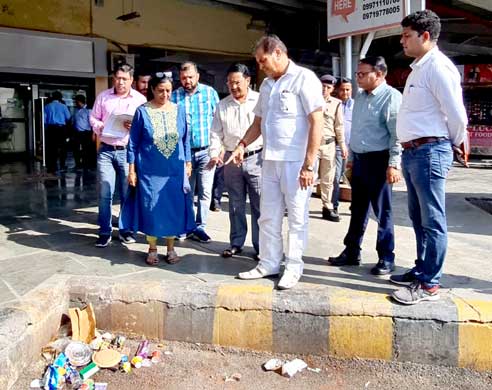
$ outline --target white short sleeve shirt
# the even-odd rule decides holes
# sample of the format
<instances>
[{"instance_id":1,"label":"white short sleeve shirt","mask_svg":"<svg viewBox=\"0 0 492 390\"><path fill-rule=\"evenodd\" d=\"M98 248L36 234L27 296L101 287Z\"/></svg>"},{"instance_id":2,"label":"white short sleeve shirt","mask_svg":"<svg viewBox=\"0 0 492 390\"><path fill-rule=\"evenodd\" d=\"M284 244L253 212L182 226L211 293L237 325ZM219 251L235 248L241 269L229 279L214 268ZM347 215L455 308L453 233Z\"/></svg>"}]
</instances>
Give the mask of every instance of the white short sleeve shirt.
<instances>
[{"instance_id":1,"label":"white short sleeve shirt","mask_svg":"<svg viewBox=\"0 0 492 390\"><path fill-rule=\"evenodd\" d=\"M262 118L261 127L264 145L263 154L264 160L284 161L299 161L304 160L306 152L309 134L309 128L308 115L317 110L322 110L325 104L322 94L322 88L321 83L314 73L310 70L296 65L293 61L289 61L287 72L276 81L270 78L265 79L260 88L260 97L254 111L255 115Z\"/></svg>"}]
</instances>

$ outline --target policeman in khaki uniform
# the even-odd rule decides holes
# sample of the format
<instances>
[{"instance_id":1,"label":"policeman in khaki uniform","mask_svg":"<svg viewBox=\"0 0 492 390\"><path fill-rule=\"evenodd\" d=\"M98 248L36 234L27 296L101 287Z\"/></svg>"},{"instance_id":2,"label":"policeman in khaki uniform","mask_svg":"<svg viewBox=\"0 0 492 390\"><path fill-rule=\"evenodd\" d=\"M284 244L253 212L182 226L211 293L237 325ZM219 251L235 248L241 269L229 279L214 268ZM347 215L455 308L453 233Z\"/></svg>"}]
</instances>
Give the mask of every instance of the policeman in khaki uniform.
<instances>
[{"instance_id":1,"label":"policeman in khaki uniform","mask_svg":"<svg viewBox=\"0 0 492 390\"><path fill-rule=\"evenodd\" d=\"M344 123L342 101L330 95L334 90L337 81L335 77L327 73L320 78L322 85L323 96L326 102L323 114L323 130L321 144L319 151L319 173L321 194L322 206L322 214L323 218L333 222L340 222L338 210L334 209L332 201L332 197L336 167L336 146L340 147L343 160L347 157L347 149L345 145L344 132Z\"/></svg>"}]
</instances>

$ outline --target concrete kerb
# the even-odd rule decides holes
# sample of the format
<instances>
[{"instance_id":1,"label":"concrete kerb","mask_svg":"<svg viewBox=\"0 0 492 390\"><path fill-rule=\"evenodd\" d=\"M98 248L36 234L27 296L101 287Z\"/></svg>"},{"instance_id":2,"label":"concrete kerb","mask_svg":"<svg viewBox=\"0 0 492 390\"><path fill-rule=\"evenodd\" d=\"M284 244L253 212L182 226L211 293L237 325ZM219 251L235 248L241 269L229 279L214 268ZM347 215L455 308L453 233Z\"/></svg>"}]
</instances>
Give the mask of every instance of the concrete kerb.
<instances>
[{"instance_id":1,"label":"concrete kerb","mask_svg":"<svg viewBox=\"0 0 492 390\"><path fill-rule=\"evenodd\" d=\"M67 286L68 276L62 275L57 275L50 278L24 296L20 302L10 306L0 308L0 389L9 389L17 380L20 374L34 361L40 356L41 348L49 342L53 336L57 334L63 314L68 313L69 293Z\"/></svg>"},{"instance_id":2,"label":"concrete kerb","mask_svg":"<svg viewBox=\"0 0 492 390\"><path fill-rule=\"evenodd\" d=\"M323 355L345 358L353 357L414 362L465 367L480 370L492 370L492 352L489 341L492 337L492 302L468 302L448 296L438 303L424 303L414 306L403 306L392 303L385 295L337 288L318 288L277 291L267 286L242 283L230 284L214 284L171 282L120 282L102 277L87 277L55 275L25 297L19 305L4 308L0 313L1 388L9 388L29 362L38 356L41 348L56 333L62 314L68 312L68 307L85 305L90 301L94 306L98 328L140 337L233 346L274 352Z\"/></svg>"}]
</instances>

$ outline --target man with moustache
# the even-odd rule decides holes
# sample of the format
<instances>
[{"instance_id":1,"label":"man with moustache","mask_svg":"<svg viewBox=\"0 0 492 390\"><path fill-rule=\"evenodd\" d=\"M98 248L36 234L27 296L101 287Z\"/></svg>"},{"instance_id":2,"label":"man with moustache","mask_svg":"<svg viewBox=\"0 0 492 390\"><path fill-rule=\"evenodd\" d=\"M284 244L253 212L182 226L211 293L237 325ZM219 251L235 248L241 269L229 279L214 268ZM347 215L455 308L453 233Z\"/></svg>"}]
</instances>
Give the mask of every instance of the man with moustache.
<instances>
[{"instance_id":1,"label":"man with moustache","mask_svg":"<svg viewBox=\"0 0 492 390\"><path fill-rule=\"evenodd\" d=\"M196 64L192 62L186 62L181 65L180 76L181 87L173 91L171 99L173 103L183 104L186 111L187 128L190 135L192 166L192 174L190 178L191 191L194 195L197 186L198 194L198 203L196 217L196 228L189 236L203 243L212 241L210 237L205 230L211 199L215 168L207 169L209 161L210 130L217 103L219 102L218 94L212 87L199 83L199 74Z\"/></svg>"},{"instance_id":2,"label":"man with moustache","mask_svg":"<svg viewBox=\"0 0 492 390\"><path fill-rule=\"evenodd\" d=\"M263 140L261 136L244 150L243 159L241 166L230 164L224 166L224 182L229 195L230 247L222 252L222 257L231 257L242 252L247 233L246 208L246 198L249 194L251 215L252 242L256 253L254 258L258 259L259 247L259 234L258 219L260 215L260 190ZM227 160L254 120L254 115L253 111L257 103L259 94L249 88L251 78L248 67L244 64L236 63L229 68L227 74L227 84L231 94L220 101L217 107L212 125L211 134L210 157L209 168L224 164L220 156L223 147L225 151L224 159Z\"/></svg>"},{"instance_id":3,"label":"man with moustache","mask_svg":"<svg viewBox=\"0 0 492 390\"><path fill-rule=\"evenodd\" d=\"M254 54L259 67L268 77L261 83L259 100L254 110L255 119L226 162L240 164L244 161L245 150L262 134L264 143L260 207L259 234L260 263L250 271L238 273L239 279L257 279L280 274L280 264L284 257L282 233L282 222L286 208L288 213L288 244L285 250L285 270L277 286L280 290L294 287L302 276L304 264L302 258L303 252L307 244L309 201L315 176L315 164L321 140L324 102L321 83L313 72L297 65L289 59L286 46L276 35L268 35L261 38L256 44Z\"/></svg>"},{"instance_id":4,"label":"man with moustache","mask_svg":"<svg viewBox=\"0 0 492 390\"><path fill-rule=\"evenodd\" d=\"M417 256L414 267L405 274L391 276L389 281L405 287L392 293L392 297L397 301L404 304L414 304L424 301L439 300L440 281L447 248L447 227L445 203L445 187L447 174L453 163L453 150L458 160L462 159L461 147L466 137L467 117L463 102L460 74L455 65L436 47L441 27L439 16L429 10L423 10L406 16L401 23L403 30L400 42L406 55L415 59L410 66L412 70L407 79L403 95L403 100L397 121L397 132L403 148L402 162L404 178L407 186L409 215L412 222L416 238Z\"/></svg>"},{"instance_id":5,"label":"man with moustache","mask_svg":"<svg viewBox=\"0 0 492 390\"><path fill-rule=\"evenodd\" d=\"M131 122L128 120L124 122L125 133L117 137L110 133L109 120L112 115L122 114L133 115L138 107L146 102L146 98L137 91L131 88L133 80L133 66L126 64L119 64L113 72L113 87L100 93L97 97L90 116L90 123L95 134L99 137L100 143L97 159L97 172L99 192L99 236L94 246L102 248L108 246L111 241L112 225L112 204L117 176L120 201L123 205L127 192L128 184L127 180L129 168L127 161L127 147ZM135 242L134 233L127 230L119 230L119 238L123 243L130 244Z\"/></svg>"},{"instance_id":6,"label":"man with moustache","mask_svg":"<svg viewBox=\"0 0 492 390\"><path fill-rule=\"evenodd\" d=\"M338 266L359 265L361 261L360 252L363 238L367 225L370 207L372 206L378 225L376 249L378 256L378 262L371 270L371 274L379 276L388 274L394 270L394 230L391 201L392 185L400 180L400 160L401 148L396 135L396 118L401 102L401 93L386 83L387 66L383 57L367 57L360 61L356 74L358 84L360 88L354 102L352 129L348 167L352 167L352 196L350 225L344 240L345 250L338 256L328 258L329 265Z\"/></svg>"}]
</instances>

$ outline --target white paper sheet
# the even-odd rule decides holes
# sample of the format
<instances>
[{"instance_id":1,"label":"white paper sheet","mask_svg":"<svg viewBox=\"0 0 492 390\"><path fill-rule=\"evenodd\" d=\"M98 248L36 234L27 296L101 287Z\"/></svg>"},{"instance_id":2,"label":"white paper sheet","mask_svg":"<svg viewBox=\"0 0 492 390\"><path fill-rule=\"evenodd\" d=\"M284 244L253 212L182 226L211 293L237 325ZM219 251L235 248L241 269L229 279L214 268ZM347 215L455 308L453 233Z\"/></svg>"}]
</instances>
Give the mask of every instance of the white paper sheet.
<instances>
[{"instance_id":1,"label":"white paper sheet","mask_svg":"<svg viewBox=\"0 0 492 390\"><path fill-rule=\"evenodd\" d=\"M102 136L106 137L117 138L121 138L127 135L128 131L124 126L124 121L132 121L133 117L132 115L124 114L111 114L106 121L103 128L102 132Z\"/></svg>"}]
</instances>

